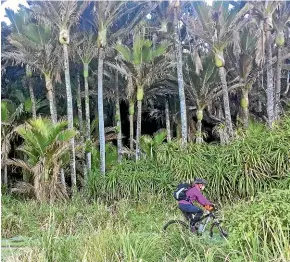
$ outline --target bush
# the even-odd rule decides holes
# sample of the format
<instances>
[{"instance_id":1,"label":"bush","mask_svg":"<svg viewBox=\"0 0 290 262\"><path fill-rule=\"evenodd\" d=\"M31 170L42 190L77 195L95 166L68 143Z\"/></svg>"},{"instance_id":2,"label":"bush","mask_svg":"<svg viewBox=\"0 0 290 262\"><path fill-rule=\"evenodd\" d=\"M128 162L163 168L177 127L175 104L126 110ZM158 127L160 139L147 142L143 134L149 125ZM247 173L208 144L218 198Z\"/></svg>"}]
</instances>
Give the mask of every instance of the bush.
<instances>
[{"instance_id":1,"label":"bush","mask_svg":"<svg viewBox=\"0 0 290 262\"><path fill-rule=\"evenodd\" d=\"M231 144L223 146L215 144L189 144L186 149L183 149L178 142L163 144L156 149L157 155L157 159L144 159L137 162L129 161L125 161L121 164L111 165L111 169L107 171L106 176L101 176L98 170L93 170L89 177L89 191L92 196L110 200L124 198L122 197L138 199L138 195L145 192L156 193L160 193L166 196L171 196L175 186L182 181L188 181L198 177L202 177L208 180L209 184L207 190L210 198L214 200L230 200L254 196L260 191L266 191L272 188L290 189L290 119L286 118L283 122L272 131L267 130L262 124L251 124L249 130L239 139L232 142Z\"/></svg>"},{"instance_id":2,"label":"bush","mask_svg":"<svg viewBox=\"0 0 290 262\"><path fill-rule=\"evenodd\" d=\"M158 163L168 166L175 175L175 181L190 180L197 177L202 177L208 180L210 189L209 192L212 198L219 199L231 199L241 197L247 197L255 195L258 191L265 191L271 188L276 188L281 186L285 189L290 189L290 183L289 179L290 175L290 118L286 118L276 129L270 132L262 124L252 124L244 137L234 141L230 144L224 146L212 144L196 145L198 144L189 144L185 150L181 148L179 144L175 143L163 145L159 150L157 159Z\"/></svg>"},{"instance_id":3,"label":"bush","mask_svg":"<svg viewBox=\"0 0 290 262\"><path fill-rule=\"evenodd\" d=\"M260 193L257 198L251 201L242 201L235 205L224 209L223 213L226 219L228 228L230 233L230 242L236 247L243 247L244 251L251 250L250 255L254 250L257 256L256 260L252 256L252 261L260 261L267 256L272 257L270 256L284 257L286 260L274 260L277 261L289 261L290 257L290 245L289 241L290 237L290 228L289 224L290 218L290 205L289 201L290 197L290 190L274 190L264 193ZM272 259L266 260L263 261L273 261Z\"/></svg>"},{"instance_id":4,"label":"bush","mask_svg":"<svg viewBox=\"0 0 290 262\"><path fill-rule=\"evenodd\" d=\"M175 183L173 174L168 167L160 165L153 161L145 160L140 160L139 162L125 161L120 164L115 166L104 176L100 175L99 171L93 170L90 174L88 184L89 192L92 196L107 200L127 198L138 200L143 193L160 194L165 197L172 192L172 187Z\"/></svg>"}]
</instances>

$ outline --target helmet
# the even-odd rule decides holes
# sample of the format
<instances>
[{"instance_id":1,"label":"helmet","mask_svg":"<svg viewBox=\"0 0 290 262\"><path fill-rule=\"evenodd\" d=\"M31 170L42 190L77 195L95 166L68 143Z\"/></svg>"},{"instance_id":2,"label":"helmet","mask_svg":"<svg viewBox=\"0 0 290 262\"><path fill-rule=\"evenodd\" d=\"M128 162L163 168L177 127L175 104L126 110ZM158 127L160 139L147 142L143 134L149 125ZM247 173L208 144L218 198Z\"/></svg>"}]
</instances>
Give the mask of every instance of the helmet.
<instances>
[{"instance_id":1,"label":"helmet","mask_svg":"<svg viewBox=\"0 0 290 262\"><path fill-rule=\"evenodd\" d=\"M207 183L208 182L204 179L198 178L194 180L193 184L201 184L206 185Z\"/></svg>"}]
</instances>

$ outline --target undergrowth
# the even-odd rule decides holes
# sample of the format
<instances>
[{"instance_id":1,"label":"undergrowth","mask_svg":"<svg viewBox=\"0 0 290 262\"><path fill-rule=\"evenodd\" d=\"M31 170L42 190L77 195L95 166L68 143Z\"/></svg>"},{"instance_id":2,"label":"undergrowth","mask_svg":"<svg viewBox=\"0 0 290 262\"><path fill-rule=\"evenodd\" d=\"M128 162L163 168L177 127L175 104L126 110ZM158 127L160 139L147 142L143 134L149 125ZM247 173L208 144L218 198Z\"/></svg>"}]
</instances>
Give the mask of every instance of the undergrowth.
<instances>
[{"instance_id":1,"label":"undergrowth","mask_svg":"<svg viewBox=\"0 0 290 262\"><path fill-rule=\"evenodd\" d=\"M54 204L53 206L38 203L30 200L25 202L5 196L3 200L2 229L2 237L6 238L17 235L21 235L33 240L34 245L28 250L19 255L15 255L11 261L146 261L205 261L209 262L230 261L252 261L258 262L266 261L285 262L290 260L288 214L289 206L286 202L289 197L289 191L283 190L261 193L257 199L250 201L241 201L237 204L223 206L220 215L225 218L224 226L231 233L228 241L217 238L211 239L208 235L197 237L189 232L181 231L177 229L163 232L162 227L166 221L175 218L182 218L175 203L162 198L162 196L143 195L140 201L136 202L124 199L120 201L113 202L109 205L99 202L91 202L78 195L71 202ZM283 202L285 209L279 209ZM272 205L273 201L278 203Z\"/></svg>"}]
</instances>

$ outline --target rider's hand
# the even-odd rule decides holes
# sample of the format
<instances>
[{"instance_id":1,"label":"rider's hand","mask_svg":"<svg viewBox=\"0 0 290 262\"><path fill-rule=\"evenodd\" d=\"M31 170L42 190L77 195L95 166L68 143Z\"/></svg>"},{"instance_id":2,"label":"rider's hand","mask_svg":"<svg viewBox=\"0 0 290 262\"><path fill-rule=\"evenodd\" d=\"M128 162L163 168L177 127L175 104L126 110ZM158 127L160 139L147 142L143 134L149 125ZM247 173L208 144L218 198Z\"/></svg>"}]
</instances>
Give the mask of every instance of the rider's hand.
<instances>
[{"instance_id":1,"label":"rider's hand","mask_svg":"<svg viewBox=\"0 0 290 262\"><path fill-rule=\"evenodd\" d=\"M213 211L214 210L214 206L212 205L206 205L204 206L207 211Z\"/></svg>"}]
</instances>

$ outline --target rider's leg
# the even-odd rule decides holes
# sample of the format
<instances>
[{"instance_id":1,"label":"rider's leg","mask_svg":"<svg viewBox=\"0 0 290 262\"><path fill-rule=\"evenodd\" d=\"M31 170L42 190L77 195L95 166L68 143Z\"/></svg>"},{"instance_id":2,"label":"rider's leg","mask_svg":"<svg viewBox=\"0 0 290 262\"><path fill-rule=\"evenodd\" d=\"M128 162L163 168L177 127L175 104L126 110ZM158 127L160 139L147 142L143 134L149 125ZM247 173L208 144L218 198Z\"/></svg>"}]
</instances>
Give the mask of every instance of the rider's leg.
<instances>
[{"instance_id":1,"label":"rider's leg","mask_svg":"<svg viewBox=\"0 0 290 262\"><path fill-rule=\"evenodd\" d=\"M202 217L203 213L202 209L198 207L194 206L190 204L179 204L179 209L180 207L181 211L192 214L193 215L195 215L193 219L191 215L191 224L192 226Z\"/></svg>"},{"instance_id":2,"label":"rider's leg","mask_svg":"<svg viewBox=\"0 0 290 262\"><path fill-rule=\"evenodd\" d=\"M194 207L196 211L193 213L195 214L193 219L191 220L191 224L193 225L197 222L199 221L203 214L203 210L200 208L193 206Z\"/></svg>"}]
</instances>

